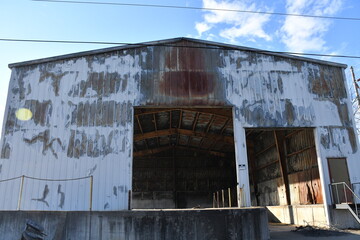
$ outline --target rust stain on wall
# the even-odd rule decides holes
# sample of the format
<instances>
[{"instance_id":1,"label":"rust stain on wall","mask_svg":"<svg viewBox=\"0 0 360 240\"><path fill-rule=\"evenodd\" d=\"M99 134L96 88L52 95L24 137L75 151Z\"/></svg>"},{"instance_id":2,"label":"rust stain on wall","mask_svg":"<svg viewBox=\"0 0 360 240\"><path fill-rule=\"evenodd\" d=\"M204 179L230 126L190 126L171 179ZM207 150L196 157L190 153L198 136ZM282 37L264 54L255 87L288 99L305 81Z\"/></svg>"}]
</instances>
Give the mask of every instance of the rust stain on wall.
<instances>
[{"instance_id":1,"label":"rust stain on wall","mask_svg":"<svg viewBox=\"0 0 360 240\"><path fill-rule=\"evenodd\" d=\"M110 131L108 135L100 134L99 131L96 131L96 134L88 134L83 131L71 130L67 152L67 156L71 158L79 158L83 156L93 157L95 158L101 156L105 156L112 153L117 153L125 151L125 140L123 140L121 145L116 148L116 144L114 144L114 137L118 138L121 134L118 130L114 130Z\"/></svg>"},{"instance_id":2,"label":"rust stain on wall","mask_svg":"<svg viewBox=\"0 0 360 240\"><path fill-rule=\"evenodd\" d=\"M340 120L341 120L342 124L344 127L351 126L352 124L352 122L349 117L349 112L348 107L346 103L340 103L339 100L334 100L333 102L337 107L338 112Z\"/></svg>"},{"instance_id":3,"label":"rust stain on wall","mask_svg":"<svg viewBox=\"0 0 360 240\"><path fill-rule=\"evenodd\" d=\"M284 111L286 118L287 116L287 123L288 121L289 125L292 125L293 124L296 118L296 114L294 110L295 110L294 107L289 99L286 99L285 104L285 113Z\"/></svg>"},{"instance_id":4,"label":"rust stain on wall","mask_svg":"<svg viewBox=\"0 0 360 240\"><path fill-rule=\"evenodd\" d=\"M357 147L356 137L357 137L356 135L353 127L350 127L346 128L348 132L349 140L350 143L353 151L353 153L357 152L358 146Z\"/></svg>"},{"instance_id":5,"label":"rust stain on wall","mask_svg":"<svg viewBox=\"0 0 360 240\"><path fill-rule=\"evenodd\" d=\"M308 80L310 85L309 86L312 93L316 94L320 97L329 98L347 98L346 90L342 75L342 70L339 68L334 68L327 66L319 65L319 69L309 69L310 74Z\"/></svg>"},{"instance_id":6,"label":"rust stain on wall","mask_svg":"<svg viewBox=\"0 0 360 240\"><path fill-rule=\"evenodd\" d=\"M14 95L17 95L18 93L20 100L21 100L25 99L26 93L26 89L24 79L30 74L28 73L37 67L35 66L25 66L27 67L22 67L17 70L17 74L18 74L16 81L17 85L14 86L11 90Z\"/></svg>"},{"instance_id":7,"label":"rust stain on wall","mask_svg":"<svg viewBox=\"0 0 360 240\"><path fill-rule=\"evenodd\" d=\"M1 158L8 159L10 158L10 155L11 149L10 145L7 141L6 143L6 138L5 140L1 150Z\"/></svg>"},{"instance_id":8,"label":"rust stain on wall","mask_svg":"<svg viewBox=\"0 0 360 240\"><path fill-rule=\"evenodd\" d=\"M26 100L25 103L25 107L29 109L33 114L33 120L36 125L46 126L50 126L49 117L51 116L53 107L52 106L52 102L49 100L41 102L37 100Z\"/></svg>"},{"instance_id":9,"label":"rust stain on wall","mask_svg":"<svg viewBox=\"0 0 360 240\"><path fill-rule=\"evenodd\" d=\"M39 82L43 82L44 80L49 79L51 80L51 84L54 90L55 95L58 96L59 96L60 82L63 77L69 72L60 73L56 73L45 71L47 70L41 71L42 70L40 67L41 74L39 80Z\"/></svg>"},{"instance_id":10,"label":"rust stain on wall","mask_svg":"<svg viewBox=\"0 0 360 240\"><path fill-rule=\"evenodd\" d=\"M173 48L166 51L165 62L165 68L170 70L164 72L163 76L163 80L160 84L160 92L168 96L177 97L191 97L204 96L210 94L214 91L215 83L214 73L207 71L208 58L207 60L206 55L202 49L191 48L187 49L181 48Z\"/></svg>"},{"instance_id":11,"label":"rust stain on wall","mask_svg":"<svg viewBox=\"0 0 360 240\"><path fill-rule=\"evenodd\" d=\"M91 101L82 102L75 104L69 100L68 104L72 110L68 117L68 121L67 126L71 124L72 125L80 127L83 126L102 126L107 127L120 126L125 126L127 122L131 122L131 111L132 105L130 101L126 102L106 101L99 100L91 102Z\"/></svg>"},{"instance_id":12,"label":"rust stain on wall","mask_svg":"<svg viewBox=\"0 0 360 240\"><path fill-rule=\"evenodd\" d=\"M91 72L86 80L81 80L80 83L74 85L72 89L69 91L68 96L76 97L97 96L109 97L112 94L125 91L127 86L128 82L127 76L121 77L119 73L94 72ZM89 92L89 90L95 91L96 94Z\"/></svg>"}]
</instances>

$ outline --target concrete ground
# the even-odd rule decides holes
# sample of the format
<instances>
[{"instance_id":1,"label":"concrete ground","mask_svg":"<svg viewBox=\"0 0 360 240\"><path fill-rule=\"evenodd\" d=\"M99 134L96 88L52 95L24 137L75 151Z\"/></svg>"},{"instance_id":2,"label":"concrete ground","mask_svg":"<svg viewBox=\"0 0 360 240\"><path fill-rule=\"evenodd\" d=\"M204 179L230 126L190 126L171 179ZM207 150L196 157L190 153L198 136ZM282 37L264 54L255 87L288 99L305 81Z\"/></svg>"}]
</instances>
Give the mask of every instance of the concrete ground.
<instances>
[{"instance_id":1,"label":"concrete ground","mask_svg":"<svg viewBox=\"0 0 360 240\"><path fill-rule=\"evenodd\" d=\"M269 223L270 237L271 240L298 240L302 239L311 240L317 240L321 239L332 240L360 240L360 230L347 230L343 231L325 230L306 228L299 229L299 230L295 232L291 230L296 230L296 225L281 224L273 223Z\"/></svg>"}]
</instances>

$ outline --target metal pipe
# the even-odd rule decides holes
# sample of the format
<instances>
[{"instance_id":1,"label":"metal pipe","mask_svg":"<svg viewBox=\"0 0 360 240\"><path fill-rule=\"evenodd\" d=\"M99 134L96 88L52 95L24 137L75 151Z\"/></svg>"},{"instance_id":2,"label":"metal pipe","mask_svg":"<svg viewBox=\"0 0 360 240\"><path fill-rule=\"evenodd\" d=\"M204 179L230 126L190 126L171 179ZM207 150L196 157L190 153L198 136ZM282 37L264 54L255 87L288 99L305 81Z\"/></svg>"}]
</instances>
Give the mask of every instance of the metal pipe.
<instances>
[{"instance_id":1,"label":"metal pipe","mask_svg":"<svg viewBox=\"0 0 360 240\"><path fill-rule=\"evenodd\" d=\"M17 210L20 210L21 204L22 196L24 181L25 176L23 174L21 177L20 187L19 194L18 203Z\"/></svg>"},{"instance_id":2,"label":"metal pipe","mask_svg":"<svg viewBox=\"0 0 360 240\"><path fill-rule=\"evenodd\" d=\"M92 204L93 198L92 200L93 194L93 176L90 176L90 198L89 207L89 211L92 211Z\"/></svg>"},{"instance_id":3,"label":"metal pipe","mask_svg":"<svg viewBox=\"0 0 360 240\"><path fill-rule=\"evenodd\" d=\"M231 190L232 189L228 188L228 194L229 206L231 209Z\"/></svg>"},{"instance_id":4,"label":"metal pipe","mask_svg":"<svg viewBox=\"0 0 360 240\"><path fill-rule=\"evenodd\" d=\"M339 204L340 203L338 191L337 184L334 186L336 187L337 199L337 204Z\"/></svg>"},{"instance_id":5,"label":"metal pipe","mask_svg":"<svg viewBox=\"0 0 360 240\"><path fill-rule=\"evenodd\" d=\"M220 206L219 199L219 192L217 190L216 195L217 193L217 208L221 207Z\"/></svg>"},{"instance_id":6,"label":"metal pipe","mask_svg":"<svg viewBox=\"0 0 360 240\"><path fill-rule=\"evenodd\" d=\"M344 182L339 183L342 184L343 184L347 187L348 191L350 191L359 201L360 199L360 198L348 185Z\"/></svg>"}]
</instances>

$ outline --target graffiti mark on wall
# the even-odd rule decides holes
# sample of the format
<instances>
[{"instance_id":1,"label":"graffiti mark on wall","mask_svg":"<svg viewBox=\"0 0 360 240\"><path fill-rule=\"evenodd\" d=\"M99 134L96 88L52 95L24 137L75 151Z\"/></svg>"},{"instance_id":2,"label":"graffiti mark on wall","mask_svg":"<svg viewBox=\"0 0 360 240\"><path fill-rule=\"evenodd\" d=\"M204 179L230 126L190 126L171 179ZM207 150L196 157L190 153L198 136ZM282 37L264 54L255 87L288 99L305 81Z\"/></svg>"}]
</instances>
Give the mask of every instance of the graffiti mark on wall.
<instances>
[{"instance_id":1,"label":"graffiti mark on wall","mask_svg":"<svg viewBox=\"0 0 360 240\"><path fill-rule=\"evenodd\" d=\"M42 202L46 204L48 208L49 206L49 205L47 201L45 200L47 196L48 195L50 190L49 191L48 185L45 185L45 187L43 191L43 194L41 198L38 198L34 199L34 198L31 200Z\"/></svg>"},{"instance_id":2,"label":"graffiti mark on wall","mask_svg":"<svg viewBox=\"0 0 360 240\"><path fill-rule=\"evenodd\" d=\"M63 150L64 149L62 143L60 139L61 138L51 138L49 130L44 130L46 131L40 133L36 136L31 139L28 139L24 138L24 142L28 143L29 144L33 144L39 141L42 142L43 142L43 148L42 152L44 156L45 155L48 150L51 150L52 154L56 157L54 158L58 158L58 156L53 147L54 142L57 142Z\"/></svg>"}]
</instances>

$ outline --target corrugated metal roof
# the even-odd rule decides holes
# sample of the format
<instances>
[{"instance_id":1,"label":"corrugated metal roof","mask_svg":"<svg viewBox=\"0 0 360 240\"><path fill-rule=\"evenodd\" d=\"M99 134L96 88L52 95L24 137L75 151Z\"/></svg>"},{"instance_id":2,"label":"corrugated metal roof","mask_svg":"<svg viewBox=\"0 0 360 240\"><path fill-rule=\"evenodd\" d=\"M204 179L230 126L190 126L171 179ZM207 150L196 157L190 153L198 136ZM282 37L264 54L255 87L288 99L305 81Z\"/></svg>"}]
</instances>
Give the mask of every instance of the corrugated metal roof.
<instances>
[{"instance_id":1,"label":"corrugated metal roof","mask_svg":"<svg viewBox=\"0 0 360 240\"><path fill-rule=\"evenodd\" d=\"M116 51L136 48L156 46L162 46L167 45L171 47L176 47L168 44L173 44L181 41L185 41L207 45L203 47L211 46L216 48L223 49L240 50L244 51L257 52L262 54L269 55L277 56L311 62L340 67L347 68L346 64L339 63L298 56L282 53L278 53L270 51L228 44L196 39L190 38L181 37L175 38L162 40L139 43L131 44L125 44L127 45L113 47L94 50L62 55L34 60L15 63L9 64L9 68L31 65L54 61L57 61L66 59L82 57L86 56L99 54ZM190 48L194 48L194 46L189 46ZM203 48L202 46L197 48ZM188 47L186 46L180 46L183 47Z\"/></svg>"}]
</instances>

